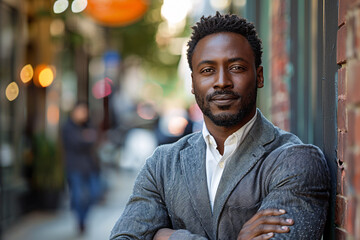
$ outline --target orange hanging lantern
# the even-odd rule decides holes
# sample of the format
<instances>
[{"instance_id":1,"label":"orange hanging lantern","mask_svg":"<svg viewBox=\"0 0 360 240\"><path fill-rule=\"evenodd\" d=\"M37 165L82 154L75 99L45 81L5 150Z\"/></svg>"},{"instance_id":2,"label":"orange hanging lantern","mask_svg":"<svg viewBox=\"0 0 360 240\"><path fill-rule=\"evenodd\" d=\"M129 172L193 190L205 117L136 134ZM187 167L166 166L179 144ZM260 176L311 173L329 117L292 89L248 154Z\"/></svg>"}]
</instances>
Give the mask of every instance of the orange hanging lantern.
<instances>
[{"instance_id":1,"label":"orange hanging lantern","mask_svg":"<svg viewBox=\"0 0 360 240\"><path fill-rule=\"evenodd\" d=\"M112 26L124 26L134 22L140 19L145 13L148 7L148 1L146 0L88 0L88 2L86 10L87 14L103 25Z\"/></svg>"}]
</instances>

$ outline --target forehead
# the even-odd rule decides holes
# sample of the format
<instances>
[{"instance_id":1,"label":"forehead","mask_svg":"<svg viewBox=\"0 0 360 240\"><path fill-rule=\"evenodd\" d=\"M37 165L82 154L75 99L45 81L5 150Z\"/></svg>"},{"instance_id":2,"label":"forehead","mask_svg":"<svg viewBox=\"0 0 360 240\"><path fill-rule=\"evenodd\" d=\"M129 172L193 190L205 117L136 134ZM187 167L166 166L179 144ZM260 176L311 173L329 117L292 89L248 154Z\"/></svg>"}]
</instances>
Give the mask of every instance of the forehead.
<instances>
[{"instance_id":1,"label":"forehead","mask_svg":"<svg viewBox=\"0 0 360 240\"><path fill-rule=\"evenodd\" d=\"M193 68L198 62L206 60L211 60L223 58L227 59L234 58L241 58L245 60L250 63L255 63L254 53L248 41L245 37L240 34L229 32L221 32L217 33L211 34L201 39L197 44L194 50L192 58L193 64Z\"/></svg>"}]
</instances>

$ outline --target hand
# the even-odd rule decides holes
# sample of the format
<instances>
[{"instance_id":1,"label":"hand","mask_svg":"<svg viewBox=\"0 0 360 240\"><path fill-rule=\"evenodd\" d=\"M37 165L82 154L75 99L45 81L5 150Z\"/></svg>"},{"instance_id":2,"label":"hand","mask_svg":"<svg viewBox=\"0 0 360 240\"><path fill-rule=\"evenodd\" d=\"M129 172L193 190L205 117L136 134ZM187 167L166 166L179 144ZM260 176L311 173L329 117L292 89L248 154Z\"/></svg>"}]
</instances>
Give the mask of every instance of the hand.
<instances>
[{"instance_id":1,"label":"hand","mask_svg":"<svg viewBox=\"0 0 360 240\"><path fill-rule=\"evenodd\" d=\"M167 228L161 228L163 229L159 229L155 235L153 239L154 240L168 240L171 235L171 234L175 232L175 230Z\"/></svg>"},{"instance_id":2,"label":"hand","mask_svg":"<svg viewBox=\"0 0 360 240\"><path fill-rule=\"evenodd\" d=\"M287 212L282 209L266 209L256 213L253 217L244 224L238 236L237 240L248 240L252 239L254 240L269 239L273 237L275 233L285 233L290 231L289 226L293 225L294 221L291 219L285 219L279 216L284 214Z\"/></svg>"}]
</instances>

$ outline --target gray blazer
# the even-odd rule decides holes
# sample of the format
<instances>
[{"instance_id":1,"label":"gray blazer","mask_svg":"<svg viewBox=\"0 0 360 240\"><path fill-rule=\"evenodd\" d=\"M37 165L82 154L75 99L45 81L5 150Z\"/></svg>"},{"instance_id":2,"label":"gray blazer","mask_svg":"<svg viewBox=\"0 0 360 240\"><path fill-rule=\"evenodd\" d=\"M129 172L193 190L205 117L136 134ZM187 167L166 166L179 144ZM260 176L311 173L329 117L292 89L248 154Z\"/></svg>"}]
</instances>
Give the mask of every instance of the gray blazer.
<instances>
[{"instance_id":1,"label":"gray blazer","mask_svg":"<svg viewBox=\"0 0 360 240\"><path fill-rule=\"evenodd\" d=\"M266 120L258 109L258 116L251 130L228 163L225 167L217 192L212 213L210 205L206 177L205 163L206 145L201 133L191 134L170 145L164 145L157 148L153 154L147 161L137 178L132 195L122 215L115 225L111 233L110 239L152 239L158 229L167 227L178 230L172 235L170 239L236 239L244 223L248 220L259 210L269 208L282 208L288 212L283 216L294 219L295 225L290 227L290 233L277 234L271 239L320 239L323 231L327 212L330 187L329 171L322 152L315 146L302 144L300 140L294 135L279 129Z\"/></svg>"}]
</instances>

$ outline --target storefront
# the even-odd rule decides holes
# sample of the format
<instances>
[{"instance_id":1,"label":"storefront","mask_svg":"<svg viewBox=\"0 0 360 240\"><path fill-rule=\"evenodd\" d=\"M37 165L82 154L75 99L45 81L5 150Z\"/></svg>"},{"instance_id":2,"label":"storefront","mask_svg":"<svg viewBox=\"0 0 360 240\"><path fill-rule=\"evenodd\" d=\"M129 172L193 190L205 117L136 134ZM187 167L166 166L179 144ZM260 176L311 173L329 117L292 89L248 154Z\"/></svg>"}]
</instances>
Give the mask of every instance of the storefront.
<instances>
[{"instance_id":1,"label":"storefront","mask_svg":"<svg viewBox=\"0 0 360 240\"><path fill-rule=\"evenodd\" d=\"M0 191L1 229L3 229L16 219L21 214L20 197L27 187L22 176L23 156L26 143L22 135L26 112L24 106L27 92L25 87L20 81L18 65L19 67L24 60L24 51L26 36L24 15L21 8L22 1L10 1L2 0L0 3L0 96Z\"/></svg>"}]
</instances>

